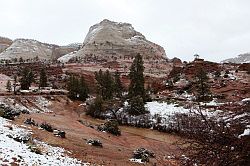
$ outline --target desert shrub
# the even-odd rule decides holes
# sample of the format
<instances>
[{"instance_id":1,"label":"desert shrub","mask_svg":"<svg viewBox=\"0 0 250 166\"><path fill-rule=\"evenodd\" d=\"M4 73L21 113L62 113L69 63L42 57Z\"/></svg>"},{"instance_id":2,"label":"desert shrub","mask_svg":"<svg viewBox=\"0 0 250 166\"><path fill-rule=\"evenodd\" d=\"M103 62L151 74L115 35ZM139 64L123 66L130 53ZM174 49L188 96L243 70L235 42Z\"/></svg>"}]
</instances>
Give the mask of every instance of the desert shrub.
<instances>
[{"instance_id":1,"label":"desert shrub","mask_svg":"<svg viewBox=\"0 0 250 166\"><path fill-rule=\"evenodd\" d=\"M40 126L41 128L49 132L53 132L53 129L51 125L45 122L43 122Z\"/></svg>"},{"instance_id":2,"label":"desert shrub","mask_svg":"<svg viewBox=\"0 0 250 166\"><path fill-rule=\"evenodd\" d=\"M212 118L208 118L201 113L194 115L177 115L176 120L176 124L179 131L179 134L189 139L181 143L182 149L187 156L186 160L181 161L183 165L191 165L195 164L200 165L218 165L222 166L231 165L247 165L250 161L250 147L249 136L245 136L241 138L237 136L244 132L245 124L235 121L230 121L230 127L225 121Z\"/></svg>"},{"instance_id":3,"label":"desert shrub","mask_svg":"<svg viewBox=\"0 0 250 166\"><path fill-rule=\"evenodd\" d=\"M115 120L110 120L106 122L102 125L98 126L98 130L101 131L105 131L112 134L117 136L121 135L121 131L120 131L118 122Z\"/></svg>"}]
</instances>

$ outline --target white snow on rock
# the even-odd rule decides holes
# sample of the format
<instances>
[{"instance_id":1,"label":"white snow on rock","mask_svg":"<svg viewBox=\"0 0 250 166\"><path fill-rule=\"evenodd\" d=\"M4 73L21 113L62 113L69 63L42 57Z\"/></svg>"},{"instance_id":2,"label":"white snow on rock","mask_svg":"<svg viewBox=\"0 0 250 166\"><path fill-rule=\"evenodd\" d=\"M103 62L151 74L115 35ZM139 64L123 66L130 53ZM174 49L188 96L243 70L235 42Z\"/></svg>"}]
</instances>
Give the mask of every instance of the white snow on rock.
<instances>
[{"instance_id":1,"label":"white snow on rock","mask_svg":"<svg viewBox=\"0 0 250 166\"><path fill-rule=\"evenodd\" d=\"M142 159L137 159L133 158L128 160L135 163L144 164L144 162L142 162Z\"/></svg>"},{"instance_id":2,"label":"white snow on rock","mask_svg":"<svg viewBox=\"0 0 250 166\"><path fill-rule=\"evenodd\" d=\"M62 63L66 63L71 59L74 57L75 57L77 51L73 51L75 52L72 52L61 57L57 59L58 61Z\"/></svg>"},{"instance_id":3,"label":"white snow on rock","mask_svg":"<svg viewBox=\"0 0 250 166\"><path fill-rule=\"evenodd\" d=\"M42 149L42 154L37 154L33 152L30 151L29 146L21 142L18 142L9 136L17 135L21 133L25 134L23 133L30 134L30 131L23 129L11 124L10 121L7 120L0 117L0 165L14 165L12 164L20 165L24 165L31 166L35 165L39 166L42 165L59 166L57 165L64 166L80 166L82 165L87 166L91 164L87 163L83 163L82 161L70 157L65 154L66 151L62 148L58 147L53 147L42 142L34 140L35 144ZM12 129L11 131L10 127L11 125Z\"/></svg>"},{"instance_id":4,"label":"white snow on rock","mask_svg":"<svg viewBox=\"0 0 250 166\"><path fill-rule=\"evenodd\" d=\"M244 136L249 136L250 134L250 128L246 128L248 129L245 129L243 133L238 136L238 138L240 138Z\"/></svg>"}]
</instances>

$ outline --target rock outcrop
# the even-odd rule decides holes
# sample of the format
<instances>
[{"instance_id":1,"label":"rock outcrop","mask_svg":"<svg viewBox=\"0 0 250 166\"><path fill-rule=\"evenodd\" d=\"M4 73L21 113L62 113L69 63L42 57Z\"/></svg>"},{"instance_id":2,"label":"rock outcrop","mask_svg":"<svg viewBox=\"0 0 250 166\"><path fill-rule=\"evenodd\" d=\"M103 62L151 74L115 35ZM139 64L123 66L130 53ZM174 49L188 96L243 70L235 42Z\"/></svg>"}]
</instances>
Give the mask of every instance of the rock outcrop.
<instances>
[{"instance_id":1,"label":"rock outcrop","mask_svg":"<svg viewBox=\"0 0 250 166\"><path fill-rule=\"evenodd\" d=\"M244 53L246 54L241 54L234 58L227 59L222 61L222 63L250 63L250 53Z\"/></svg>"},{"instance_id":2,"label":"rock outcrop","mask_svg":"<svg viewBox=\"0 0 250 166\"><path fill-rule=\"evenodd\" d=\"M105 19L99 23L94 25L90 28L88 33L84 41L83 46L80 50L74 53L69 54L59 58L59 61L66 62L74 58L80 59L86 62L90 61L105 62L117 60L117 61L127 59L132 59L138 52L142 55L144 59L149 60L166 60L167 58L164 49L160 46L147 40L142 34L138 32L133 28L131 24L125 23L119 23L110 21Z\"/></svg>"},{"instance_id":3,"label":"rock outcrop","mask_svg":"<svg viewBox=\"0 0 250 166\"><path fill-rule=\"evenodd\" d=\"M12 44L12 40L8 38L2 37L0 37L0 54L2 52Z\"/></svg>"},{"instance_id":4,"label":"rock outcrop","mask_svg":"<svg viewBox=\"0 0 250 166\"><path fill-rule=\"evenodd\" d=\"M58 46L58 45L43 43L36 40L30 39L17 39L12 42L14 43L9 42L7 43L12 45L8 45L0 55L0 59L11 60L15 59L19 60L19 58L21 58L25 60L29 59L30 60L34 59L47 60L51 60L56 59L63 55L67 54L70 52L78 50L81 47L78 45Z\"/></svg>"}]
</instances>

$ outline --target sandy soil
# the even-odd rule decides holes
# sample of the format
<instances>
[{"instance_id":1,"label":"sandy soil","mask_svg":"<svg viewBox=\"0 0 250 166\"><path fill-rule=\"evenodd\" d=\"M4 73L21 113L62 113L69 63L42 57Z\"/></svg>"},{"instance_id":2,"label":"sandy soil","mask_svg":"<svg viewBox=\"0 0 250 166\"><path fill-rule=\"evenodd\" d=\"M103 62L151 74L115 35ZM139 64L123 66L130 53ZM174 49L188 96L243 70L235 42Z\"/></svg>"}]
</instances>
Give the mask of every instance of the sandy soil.
<instances>
[{"instance_id":1,"label":"sandy soil","mask_svg":"<svg viewBox=\"0 0 250 166\"><path fill-rule=\"evenodd\" d=\"M98 131L82 124L77 120L81 120L89 124L95 125L98 124L103 123L103 121L90 118L84 114L84 107L78 105L81 103L73 103L67 104L65 99L61 97L57 97L56 99L50 107L53 113L35 113L22 115L15 120L14 123L21 125L25 119L30 117L39 123L46 122L51 124L55 128L66 131L66 138L64 139L55 136L51 133L41 130L36 127L32 127L34 138L47 142L51 145L62 147L71 152L70 156L72 156L87 162L104 165L120 166L133 165L138 165L138 163L133 163L128 160L132 157L132 153L136 148L143 147L155 152L157 158L149 160L151 161L145 165L152 165L155 163L158 165L178 165L176 161L164 159L166 156L171 155L179 154L180 152L174 143L181 138L173 135L162 133L148 129L140 129L131 127L121 126L122 136L114 136L110 134ZM91 138L99 139L103 144L103 148L94 147L86 144L86 140Z\"/></svg>"}]
</instances>

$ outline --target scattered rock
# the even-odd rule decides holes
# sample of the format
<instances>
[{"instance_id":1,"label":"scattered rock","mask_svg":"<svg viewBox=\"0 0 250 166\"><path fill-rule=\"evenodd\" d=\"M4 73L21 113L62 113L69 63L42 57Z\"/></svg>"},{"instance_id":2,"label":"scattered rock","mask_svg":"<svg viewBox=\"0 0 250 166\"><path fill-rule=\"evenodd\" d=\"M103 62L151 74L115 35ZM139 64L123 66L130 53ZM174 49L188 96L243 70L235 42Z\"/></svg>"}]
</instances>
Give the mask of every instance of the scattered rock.
<instances>
[{"instance_id":1,"label":"scattered rock","mask_svg":"<svg viewBox=\"0 0 250 166\"><path fill-rule=\"evenodd\" d=\"M151 151L144 148L138 148L140 149L136 149L133 153L133 158L136 159L141 159L141 162L149 162L149 159L150 157L155 158L155 156L154 152Z\"/></svg>"},{"instance_id":2,"label":"scattered rock","mask_svg":"<svg viewBox=\"0 0 250 166\"><path fill-rule=\"evenodd\" d=\"M38 126L33 119L29 118L25 120L24 123L29 125Z\"/></svg>"},{"instance_id":3,"label":"scattered rock","mask_svg":"<svg viewBox=\"0 0 250 166\"><path fill-rule=\"evenodd\" d=\"M63 138L67 137L64 135L66 135L65 131L57 130L53 130L53 134L56 136Z\"/></svg>"},{"instance_id":4,"label":"scattered rock","mask_svg":"<svg viewBox=\"0 0 250 166\"><path fill-rule=\"evenodd\" d=\"M89 139L87 142L87 144L94 146L100 147L104 147L103 146L100 140L93 139Z\"/></svg>"}]
</instances>

